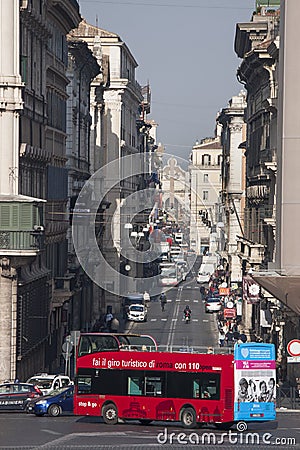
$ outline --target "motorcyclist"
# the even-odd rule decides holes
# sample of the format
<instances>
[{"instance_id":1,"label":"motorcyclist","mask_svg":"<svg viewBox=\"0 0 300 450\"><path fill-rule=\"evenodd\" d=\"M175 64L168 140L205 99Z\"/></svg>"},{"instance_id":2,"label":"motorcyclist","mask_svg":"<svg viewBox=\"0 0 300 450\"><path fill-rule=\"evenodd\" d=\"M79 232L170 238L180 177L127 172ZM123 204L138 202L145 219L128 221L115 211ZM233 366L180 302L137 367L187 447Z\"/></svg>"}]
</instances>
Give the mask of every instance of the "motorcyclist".
<instances>
[{"instance_id":1,"label":"motorcyclist","mask_svg":"<svg viewBox=\"0 0 300 450\"><path fill-rule=\"evenodd\" d=\"M189 317L190 319L191 314L191 310L189 306L187 305L184 310L183 315L184 313L184 318Z\"/></svg>"}]
</instances>

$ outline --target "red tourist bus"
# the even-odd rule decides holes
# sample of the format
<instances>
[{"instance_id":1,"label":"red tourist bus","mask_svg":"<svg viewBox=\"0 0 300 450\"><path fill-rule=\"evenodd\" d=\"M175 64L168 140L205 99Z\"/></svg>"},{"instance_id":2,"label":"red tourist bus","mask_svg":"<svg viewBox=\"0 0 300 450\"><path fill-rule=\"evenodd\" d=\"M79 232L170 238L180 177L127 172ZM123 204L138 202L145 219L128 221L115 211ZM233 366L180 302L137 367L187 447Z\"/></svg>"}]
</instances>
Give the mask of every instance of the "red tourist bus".
<instances>
[{"instance_id":1,"label":"red tourist bus","mask_svg":"<svg viewBox=\"0 0 300 450\"><path fill-rule=\"evenodd\" d=\"M168 421L180 421L185 428L193 428L198 423L232 424L234 411L233 372L233 356L221 354L172 353L152 351L156 349L155 341L148 336L114 335L95 333L81 335L78 346L74 404L74 414L81 415L102 416L105 423L114 424L120 419L137 419L145 425L153 420Z\"/></svg>"},{"instance_id":2,"label":"red tourist bus","mask_svg":"<svg viewBox=\"0 0 300 450\"><path fill-rule=\"evenodd\" d=\"M234 354L205 354L181 352L158 352L154 339L146 335L95 333L85 333L80 336L77 351L77 361L74 402L74 414L81 415L102 416L105 423L116 424L119 418L126 420L135 419L146 425L154 420L167 421L180 421L185 428L193 428L199 423L213 423L219 428L230 428L235 422L239 431L246 431L248 422L276 420L276 391L275 348L273 344L257 343L235 344Z\"/></svg>"}]
</instances>

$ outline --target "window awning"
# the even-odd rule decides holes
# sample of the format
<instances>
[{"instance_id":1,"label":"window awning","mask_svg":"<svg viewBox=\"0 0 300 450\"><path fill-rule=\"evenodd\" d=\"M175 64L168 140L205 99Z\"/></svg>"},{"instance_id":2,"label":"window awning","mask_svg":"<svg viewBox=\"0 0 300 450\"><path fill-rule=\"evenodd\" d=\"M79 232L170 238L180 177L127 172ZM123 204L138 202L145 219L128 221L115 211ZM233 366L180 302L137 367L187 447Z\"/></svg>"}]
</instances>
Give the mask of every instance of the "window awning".
<instances>
[{"instance_id":1,"label":"window awning","mask_svg":"<svg viewBox=\"0 0 300 450\"><path fill-rule=\"evenodd\" d=\"M254 272L250 275L256 282L288 307L295 312L300 315L300 275L282 275L276 272Z\"/></svg>"}]
</instances>

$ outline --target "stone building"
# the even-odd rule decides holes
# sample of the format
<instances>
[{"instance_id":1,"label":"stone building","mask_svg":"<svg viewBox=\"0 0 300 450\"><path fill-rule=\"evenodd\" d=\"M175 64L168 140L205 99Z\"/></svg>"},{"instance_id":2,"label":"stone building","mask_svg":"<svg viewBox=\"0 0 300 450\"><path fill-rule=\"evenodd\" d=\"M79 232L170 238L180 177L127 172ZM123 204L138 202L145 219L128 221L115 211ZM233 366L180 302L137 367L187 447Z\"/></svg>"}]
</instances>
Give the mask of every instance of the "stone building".
<instances>
[{"instance_id":1,"label":"stone building","mask_svg":"<svg viewBox=\"0 0 300 450\"><path fill-rule=\"evenodd\" d=\"M245 151L242 145L246 138L246 125L244 121L244 111L246 107L245 93L241 92L238 96L233 96L229 102L227 107L222 109L217 119L222 126L221 139L223 149L222 162L222 178L221 205L223 209L223 213L221 217L224 221L224 231L227 235L226 244L226 256L228 260L231 282L241 283L242 279L242 267L240 259L238 255L237 240L238 236L243 236L244 232L245 183L246 179L245 174Z\"/></svg>"},{"instance_id":2,"label":"stone building","mask_svg":"<svg viewBox=\"0 0 300 450\"><path fill-rule=\"evenodd\" d=\"M183 225L189 216L189 212L188 208L189 202L189 173L182 168L175 157L172 157L167 160L167 164L162 168L161 175L161 179L163 191L162 201L163 203L163 208L172 216L176 219L176 223Z\"/></svg>"},{"instance_id":3,"label":"stone building","mask_svg":"<svg viewBox=\"0 0 300 450\"><path fill-rule=\"evenodd\" d=\"M1 265L0 282L0 320L3 337L0 346L0 379L26 378L34 372L40 370L55 370L60 362L61 346L65 330L63 301L72 295L70 283L61 283L67 272L67 241L68 217L66 213L67 199L66 140L67 69L68 59L67 33L80 23L79 5L76 0L39 1L13 0L8 2L1 0L1 50L0 55L1 88L8 85L11 89L2 89L0 125L1 129L0 202L1 209L0 252Z\"/></svg>"},{"instance_id":4,"label":"stone building","mask_svg":"<svg viewBox=\"0 0 300 450\"><path fill-rule=\"evenodd\" d=\"M190 235L190 239L192 247L199 254L209 250L211 229L216 222L217 213L216 206L217 205L221 188L221 177L222 149L220 137L220 126L218 125L215 138L206 138L195 144L192 149L190 169L190 208L191 214Z\"/></svg>"},{"instance_id":5,"label":"stone building","mask_svg":"<svg viewBox=\"0 0 300 450\"><path fill-rule=\"evenodd\" d=\"M114 313L118 313L120 309L120 297L114 293L130 289L124 285L120 290L120 278L117 272L119 271L124 233L124 226L131 213L130 207L126 207L126 215L121 211L127 196L135 192L144 186L144 175L147 171L147 158L139 158L146 150L143 127L144 117L140 116L141 106L144 100L141 87L136 80L135 73L137 62L127 46L118 35L89 24L83 20L77 29L72 31L72 36L84 40L100 63L102 70L101 76L93 81L91 95L91 115L94 119L92 130L93 148L91 147L94 165L93 169L95 173L113 161L119 161L119 164L113 174L109 174L110 182L115 185L109 192L105 193L105 200L110 206L109 210L103 215L103 229L100 242L101 252L109 265L115 269L114 276L109 268L106 273L103 267L101 270L102 278L99 283L103 289L102 293L104 297L103 305L112 307ZM129 177L122 159L129 155L136 155L137 169L139 176ZM104 178L102 184L104 189Z\"/></svg>"},{"instance_id":6,"label":"stone building","mask_svg":"<svg viewBox=\"0 0 300 450\"><path fill-rule=\"evenodd\" d=\"M246 157L246 175L247 179L246 194L246 206L244 212L245 234L239 241L239 250L243 263L244 273L251 267L268 267L268 263L274 261L275 239L275 206L277 127L277 111L276 104L278 92L276 73L276 62L272 53L272 42L275 42L279 32L279 10L267 12L263 8L262 13L254 14L250 23L237 24L235 42L235 50L238 56L243 59L238 71L238 79L244 85L247 92L247 105L245 117L247 124Z\"/></svg>"},{"instance_id":7,"label":"stone building","mask_svg":"<svg viewBox=\"0 0 300 450\"><path fill-rule=\"evenodd\" d=\"M91 136L92 118L90 112L90 97L91 83L101 72L100 66L85 42L68 36L68 64L67 77L70 81L67 87L68 98L67 103L67 124L66 155L68 159L66 165L68 172L68 192L70 215L71 220L78 194L91 175L93 160L91 153ZM72 296L64 299L64 310L66 315L67 331L84 329L98 318L101 307L99 303L100 296L97 288L86 274L76 258L72 237L71 226L68 231L68 275L59 281L63 283L71 283Z\"/></svg>"}]
</instances>

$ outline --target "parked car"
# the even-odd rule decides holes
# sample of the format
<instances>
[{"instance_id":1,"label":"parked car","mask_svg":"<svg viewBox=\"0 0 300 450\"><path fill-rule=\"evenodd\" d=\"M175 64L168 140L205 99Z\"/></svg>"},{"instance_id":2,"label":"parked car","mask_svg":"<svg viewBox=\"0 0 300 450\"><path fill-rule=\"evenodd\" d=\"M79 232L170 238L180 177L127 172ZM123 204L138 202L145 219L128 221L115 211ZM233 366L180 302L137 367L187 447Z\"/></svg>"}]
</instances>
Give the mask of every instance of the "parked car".
<instances>
[{"instance_id":1,"label":"parked car","mask_svg":"<svg viewBox=\"0 0 300 450\"><path fill-rule=\"evenodd\" d=\"M26 408L26 412L33 413L37 416L42 416L47 414L53 417L56 417L64 413L73 413L73 402L74 386L70 386L52 390L51 394L41 397L43 398L33 400L28 403Z\"/></svg>"},{"instance_id":2,"label":"parked car","mask_svg":"<svg viewBox=\"0 0 300 450\"><path fill-rule=\"evenodd\" d=\"M206 299L205 306L205 311L206 313L211 312L216 312L220 311L222 307L222 303L220 298L218 297L209 297Z\"/></svg>"},{"instance_id":3,"label":"parked car","mask_svg":"<svg viewBox=\"0 0 300 450\"><path fill-rule=\"evenodd\" d=\"M25 410L28 402L33 398L41 397L42 393L40 389L36 386L32 384L24 383L17 383L6 383L0 384L0 411L16 411Z\"/></svg>"},{"instance_id":4,"label":"parked car","mask_svg":"<svg viewBox=\"0 0 300 450\"><path fill-rule=\"evenodd\" d=\"M142 322L146 322L147 320L147 309L145 305L137 304L133 304L135 305L130 305L129 308L127 315L127 319L131 321Z\"/></svg>"},{"instance_id":5,"label":"parked car","mask_svg":"<svg viewBox=\"0 0 300 450\"><path fill-rule=\"evenodd\" d=\"M27 382L36 385L41 390L43 395L48 395L52 391L56 389L71 385L72 383L71 379L65 375L57 375L44 373L40 373L33 376L27 380Z\"/></svg>"}]
</instances>

